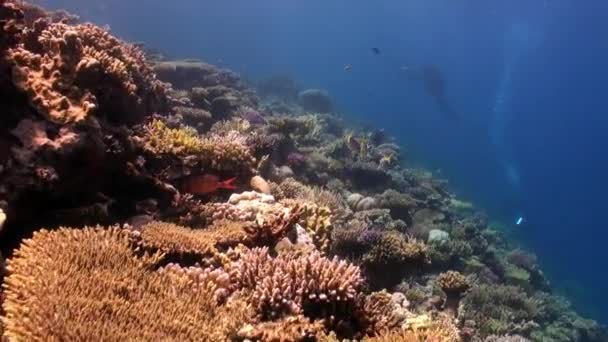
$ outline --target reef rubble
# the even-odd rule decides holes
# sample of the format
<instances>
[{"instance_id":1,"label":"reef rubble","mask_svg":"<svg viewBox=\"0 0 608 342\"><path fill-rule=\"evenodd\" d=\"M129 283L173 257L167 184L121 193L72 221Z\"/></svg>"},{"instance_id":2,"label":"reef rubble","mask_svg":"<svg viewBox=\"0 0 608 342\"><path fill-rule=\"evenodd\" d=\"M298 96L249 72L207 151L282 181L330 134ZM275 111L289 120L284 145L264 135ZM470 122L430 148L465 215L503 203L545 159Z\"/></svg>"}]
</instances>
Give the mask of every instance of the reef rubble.
<instances>
[{"instance_id":1,"label":"reef rubble","mask_svg":"<svg viewBox=\"0 0 608 342\"><path fill-rule=\"evenodd\" d=\"M568 301L553 293L535 257L508 240L472 205L451 194L444 180L408 166L399 146L380 130L370 131L337 116L327 93L300 90L288 77L271 78L255 87L233 72L196 60L147 59L140 45L127 43L104 29L62 12L49 12L20 1L0 0L0 106L4 114L0 117L0 330L1 341L101 340L312 341L608 341L606 328L577 314ZM218 186L219 179L234 181L235 188Z\"/></svg>"}]
</instances>

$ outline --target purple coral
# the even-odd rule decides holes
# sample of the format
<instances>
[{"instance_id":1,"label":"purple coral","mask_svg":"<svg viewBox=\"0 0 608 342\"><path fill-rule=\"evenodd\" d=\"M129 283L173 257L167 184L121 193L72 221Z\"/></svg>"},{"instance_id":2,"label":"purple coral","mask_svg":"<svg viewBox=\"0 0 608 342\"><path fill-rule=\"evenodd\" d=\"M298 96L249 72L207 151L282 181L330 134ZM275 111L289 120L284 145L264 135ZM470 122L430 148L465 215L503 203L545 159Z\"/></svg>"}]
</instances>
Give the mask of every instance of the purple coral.
<instances>
[{"instance_id":1,"label":"purple coral","mask_svg":"<svg viewBox=\"0 0 608 342\"><path fill-rule=\"evenodd\" d=\"M244 111L242 115L243 118L252 124L267 124L267 120L265 119L261 113L253 109L249 109L245 111Z\"/></svg>"}]
</instances>

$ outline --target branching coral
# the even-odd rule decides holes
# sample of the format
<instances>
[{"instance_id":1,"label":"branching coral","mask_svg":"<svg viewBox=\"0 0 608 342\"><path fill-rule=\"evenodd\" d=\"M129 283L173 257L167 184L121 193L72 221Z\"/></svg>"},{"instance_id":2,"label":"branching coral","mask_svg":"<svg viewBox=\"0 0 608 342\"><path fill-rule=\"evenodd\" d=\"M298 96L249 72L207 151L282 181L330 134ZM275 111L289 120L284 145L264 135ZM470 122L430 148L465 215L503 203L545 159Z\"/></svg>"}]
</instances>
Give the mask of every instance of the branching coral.
<instances>
[{"instance_id":1,"label":"branching coral","mask_svg":"<svg viewBox=\"0 0 608 342\"><path fill-rule=\"evenodd\" d=\"M202 167L209 168L216 171L229 171L237 173L240 172L248 174L252 174L255 164L255 159L252 155L246 143L245 137L241 136L238 132L232 131L223 136L213 135L202 137L198 136L194 129L182 128L176 129L170 128L162 121L156 119L145 126L145 134L143 140L144 148L155 154L186 155L192 155L195 159L199 161Z\"/></svg>"},{"instance_id":2,"label":"branching coral","mask_svg":"<svg viewBox=\"0 0 608 342\"><path fill-rule=\"evenodd\" d=\"M30 101L39 113L49 120L59 123L65 123L79 121L96 112L104 113L112 120L120 122L129 122L141 120L145 115L155 111L162 111L166 109L165 90L147 65L142 51L117 39L103 29L91 24L78 25L74 26L62 23L52 23L44 17L35 21L33 29L27 31L22 44L10 49L8 55L13 64L13 80L16 87L27 94Z\"/></svg>"},{"instance_id":3,"label":"branching coral","mask_svg":"<svg viewBox=\"0 0 608 342\"><path fill-rule=\"evenodd\" d=\"M376 287L384 287L392 285L399 281L403 274L422 266L428 262L428 250L426 244L396 231L379 228L371 228L363 222L358 222L355 226L336 229L332 237L332 252L336 254L356 261L361 264L372 284Z\"/></svg>"},{"instance_id":4,"label":"branching coral","mask_svg":"<svg viewBox=\"0 0 608 342\"><path fill-rule=\"evenodd\" d=\"M284 342L291 341L295 342L314 341L316 335L324 331L324 325L319 321L311 321L302 315L297 316L290 316L277 321L263 322L255 325L249 324L237 332L237 338L249 341L269 341Z\"/></svg>"},{"instance_id":5,"label":"branching coral","mask_svg":"<svg viewBox=\"0 0 608 342\"><path fill-rule=\"evenodd\" d=\"M187 256L194 255L200 257L207 257L212 256L218 252L217 246L228 245L235 245L247 239L247 235L243 228L242 224L230 222L223 223L219 220L217 228L207 229L192 229L165 222L153 222L143 226L140 231L134 233L138 244L147 249L156 250L169 254L173 254L181 256Z\"/></svg>"},{"instance_id":6,"label":"branching coral","mask_svg":"<svg viewBox=\"0 0 608 342\"><path fill-rule=\"evenodd\" d=\"M192 257L200 259L217 255L220 251L242 244L249 246L272 246L292 228L302 215L302 209L294 207L283 213L253 222L233 221L221 219L214 221L207 229L192 229L165 222L153 222L145 225L138 231L131 233L137 243L145 249L162 252L179 258Z\"/></svg>"},{"instance_id":7,"label":"branching coral","mask_svg":"<svg viewBox=\"0 0 608 342\"><path fill-rule=\"evenodd\" d=\"M151 152L157 154L172 154L176 155L191 154L197 154L202 152L203 148L203 144L197 133L194 129L184 128L176 129L170 128L161 120L155 119L145 126L146 133L144 138L145 148Z\"/></svg>"},{"instance_id":8,"label":"branching coral","mask_svg":"<svg viewBox=\"0 0 608 342\"><path fill-rule=\"evenodd\" d=\"M387 334L397 330L400 328L403 320L395 311L395 306L389 293L385 291L375 292L367 296L363 300L363 304L360 308L361 312L360 316L364 321L360 323L365 327L365 335L370 336L375 336Z\"/></svg>"},{"instance_id":9,"label":"branching coral","mask_svg":"<svg viewBox=\"0 0 608 342\"><path fill-rule=\"evenodd\" d=\"M452 322L445 318L439 318L431 322L429 326L404 329L400 331L396 331L377 337L363 340L367 342L456 342L461 341L458 329Z\"/></svg>"},{"instance_id":10,"label":"branching coral","mask_svg":"<svg viewBox=\"0 0 608 342\"><path fill-rule=\"evenodd\" d=\"M4 324L6 337L16 340L161 340L168 339L191 340L224 340L229 336L235 335L243 323L252 320L250 308L246 303L235 301L221 306L215 294L218 288L210 274L194 284L189 276L179 277L175 273L152 271L162 256L158 254L138 256L131 250L129 238L118 229L87 228L80 230L62 229L53 232L42 230L34 234L33 238L25 241L9 262L9 275L5 282L6 295Z\"/></svg>"},{"instance_id":11,"label":"branching coral","mask_svg":"<svg viewBox=\"0 0 608 342\"><path fill-rule=\"evenodd\" d=\"M544 302L540 299L529 297L521 288L513 286L495 285L483 285L473 287L464 298L462 302L462 319L474 321L479 328L479 332L484 336L492 334L505 334L510 333L520 324L540 319L544 313Z\"/></svg>"},{"instance_id":12,"label":"branching coral","mask_svg":"<svg viewBox=\"0 0 608 342\"><path fill-rule=\"evenodd\" d=\"M304 314L311 318L328 318L332 315L337 314L335 310L353 305L363 283L358 267L336 259L328 259L317 253L313 253L307 256L282 255L274 259L269 256L267 249L255 249L240 258L231 268L230 273L236 287L248 291L259 315L266 319L273 319L292 314Z\"/></svg>"},{"instance_id":13,"label":"branching coral","mask_svg":"<svg viewBox=\"0 0 608 342\"><path fill-rule=\"evenodd\" d=\"M307 233L311 236L315 245L321 251L325 252L330 248L333 226L331 220L331 212L328 208L319 206L305 201L291 200L286 199L280 202L289 207L300 207L303 211L299 224L306 229Z\"/></svg>"}]
</instances>

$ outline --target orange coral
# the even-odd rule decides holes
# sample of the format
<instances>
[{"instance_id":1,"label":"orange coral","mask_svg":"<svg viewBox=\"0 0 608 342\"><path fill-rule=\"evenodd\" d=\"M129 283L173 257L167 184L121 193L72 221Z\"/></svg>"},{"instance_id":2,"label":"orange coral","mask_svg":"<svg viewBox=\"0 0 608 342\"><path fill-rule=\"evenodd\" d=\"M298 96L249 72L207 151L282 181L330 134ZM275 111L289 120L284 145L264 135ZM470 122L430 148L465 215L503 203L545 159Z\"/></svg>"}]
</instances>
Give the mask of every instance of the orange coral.
<instances>
[{"instance_id":1,"label":"orange coral","mask_svg":"<svg viewBox=\"0 0 608 342\"><path fill-rule=\"evenodd\" d=\"M360 316L367 336L376 336L386 334L399 328L403 320L396 314L391 295L385 291L381 291L370 294L364 298Z\"/></svg>"},{"instance_id":2,"label":"orange coral","mask_svg":"<svg viewBox=\"0 0 608 342\"><path fill-rule=\"evenodd\" d=\"M167 340L222 341L234 336L244 323L252 321L251 307L237 298L225 304L218 302L217 291L221 286L212 272L203 273L204 277L193 283L191 275L165 271L160 272L152 270L161 258L160 254L138 256L131 248L129 237L118 229L87 228L79 230L61 228L55 231L38 230L31 239L25 240L9 262L9 274L5 281L6 300L4 304L6 315L2 318L5 325L5 336L15 341L90 340L139 340L156 341Z\"/></svg>"},{"instance_id":3,"label":"orange coral","mask_svg":"<svg viewBox=\"0 0 608 342\"><path fill-rule=\"evenodd\" d=\"M146 249L157 250L174 255L183 256L194 256L201 258L216 256L220 251L242 244L250 246L256 246L273 245L286 234L289 229L295 224L303 212L297 207L287 212L267 220L262 220L255 222L244 222L224 220L214 221L212 225L205 229L192 229L165 222L152 222L145 225L140 230L132 233L138 244Z\"/></svg>"},{"instance_id":4,"label":"orange coral","mask_svg":"<svg viewBox=\"0 0 608 342\"><path fill-rule=\"evenodd\" d=\"M35 109L47 119L57 123L76 122L82 120L99 109L108 115L120 115L111 119L122 122L138 120L146 114L156 110L163 110L166 102L164 89L146 63L142 52L134 46L125 43L114 37L103 29L91 24L78 25L74 26L62 23L49 23L48 19L42 18L33 22L34 29L26 31L28 36L23 39L23 43L9 50L8 57L13 63L13 82L17 88L26 93Z\"/></svg>"},{"instance_id":5,"label":"orange coral","mask_svg":"<svg viewBox=\"0 0 608 342\"><path fill-rule=\"evenodd\" d=\"M323 324L319 321L310 322L305 316L295 316L287 317L275 322L265 322L254 325L249 324L242 328L238 333L238 338L246 340L264 341L275 342L286 342L309 341L315 340L316 335L323 332Z\"/></svg>"}]
</instances>

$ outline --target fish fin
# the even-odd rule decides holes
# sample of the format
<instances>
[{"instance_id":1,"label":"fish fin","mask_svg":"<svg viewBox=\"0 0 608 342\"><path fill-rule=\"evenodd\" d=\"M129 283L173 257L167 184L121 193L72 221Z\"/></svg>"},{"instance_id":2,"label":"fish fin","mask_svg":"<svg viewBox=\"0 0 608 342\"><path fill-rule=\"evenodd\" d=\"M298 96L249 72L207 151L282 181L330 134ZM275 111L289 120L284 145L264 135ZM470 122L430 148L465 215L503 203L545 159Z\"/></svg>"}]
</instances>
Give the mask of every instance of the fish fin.
<instances>
[{"instance_id":1,"label":"fish fin","mask_svg":"<svg viewBox=\"0 0 608 342\"><path fill-rule=\"evenodd\" d=\"M219 184L222 188L231 190L236 189L236 185L233 184L236 179L236 177L234 177L229 179L228 179L219 183Z\"/></svg>"}]
</instances>

